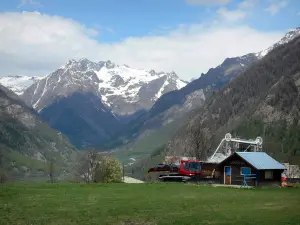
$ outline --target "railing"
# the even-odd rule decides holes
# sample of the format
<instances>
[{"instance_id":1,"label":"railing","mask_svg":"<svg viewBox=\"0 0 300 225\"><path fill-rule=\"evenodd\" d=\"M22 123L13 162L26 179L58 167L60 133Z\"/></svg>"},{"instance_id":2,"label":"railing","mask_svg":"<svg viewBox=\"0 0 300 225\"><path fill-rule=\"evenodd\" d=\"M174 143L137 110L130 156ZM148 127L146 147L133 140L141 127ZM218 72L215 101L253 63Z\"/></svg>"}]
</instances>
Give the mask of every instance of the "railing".
<instances>
[{"instance_id":1,"label":"railing","mask_svg":"<svg viewBox=\"0 0 300 225\"><path fill-rule=\"evenodd\" d=\"M247 182L247 180L255 179L255 185L258 186L258 182L256 174L244 174L243 177L243 182L241 186L249 186Z\"/></svg>"}]
</instances>

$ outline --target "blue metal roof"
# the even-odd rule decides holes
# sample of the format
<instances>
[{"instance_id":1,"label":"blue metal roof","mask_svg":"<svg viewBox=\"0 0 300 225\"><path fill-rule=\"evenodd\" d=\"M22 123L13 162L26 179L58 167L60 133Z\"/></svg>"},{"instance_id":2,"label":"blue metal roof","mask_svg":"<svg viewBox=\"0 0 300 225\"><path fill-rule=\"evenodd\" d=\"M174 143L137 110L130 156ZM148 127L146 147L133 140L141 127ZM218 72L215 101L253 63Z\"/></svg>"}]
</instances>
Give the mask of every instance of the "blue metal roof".
<instances>
[{"instance_id":1,"label":"blue metal roof","mask_svg":"<svg viewBox=\"0 0 300 225\"><path fill-rule=\"evenodd\" d=\"M264 152L235 152L246 161L259 170L274 169L285 169L284 165L280 163Z\"/></svg>"}]
</instances>

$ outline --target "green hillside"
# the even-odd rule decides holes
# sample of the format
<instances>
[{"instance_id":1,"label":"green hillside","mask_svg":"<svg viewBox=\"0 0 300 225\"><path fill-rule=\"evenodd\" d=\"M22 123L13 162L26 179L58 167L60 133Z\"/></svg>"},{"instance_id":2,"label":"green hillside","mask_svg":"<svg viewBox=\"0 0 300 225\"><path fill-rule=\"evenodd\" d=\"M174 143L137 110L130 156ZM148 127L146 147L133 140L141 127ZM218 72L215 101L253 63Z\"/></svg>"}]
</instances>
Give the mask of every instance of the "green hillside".
<instances>
[{"instance_id":1,"label":"green hillside","mask_svg":"<svg viewBox=\"0 0 300 225\"><path fill-rule=\"evenodd\" d=\"M12 92L0 85L0 160L0 166L11 180L18 179L22 177L46 177L49 169L49 164L51 160L54 165L55 169L58 174L69 171L71 165L77 154L77 150L70 143L66 137L46 124L42 122L34 111L29 107L25 105L21 99Z\"/></svg>"}]
</instances>

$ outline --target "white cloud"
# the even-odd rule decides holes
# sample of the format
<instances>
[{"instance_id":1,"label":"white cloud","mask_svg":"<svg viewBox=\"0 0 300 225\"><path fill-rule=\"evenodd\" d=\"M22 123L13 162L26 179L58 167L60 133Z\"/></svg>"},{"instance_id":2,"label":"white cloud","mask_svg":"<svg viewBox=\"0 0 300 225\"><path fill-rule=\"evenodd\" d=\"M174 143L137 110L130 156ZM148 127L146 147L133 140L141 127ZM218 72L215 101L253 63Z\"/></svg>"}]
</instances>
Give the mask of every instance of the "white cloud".
<instances>
[{"instance_id":1,"label":"white cloud","mask_svg":"<svg viewBox=\"0 0 300 225\"><path fill-rule=\"evenodd\" d=\"M28 5L36 7L42 7L42 4L40 2L32 0L21 0L18 6L16 7L19 8L23 7L27 5Z\"/></svg>"},{"instance_id":2,"label":"white cloud","mask_svg":"<svg viewBox=\"0 0 300 225\"><path fill-rule=\"evenodd\" d=\"M256 5L258 0L245 0L239 4L239 7L242 8L250 8L254 7L255 3Z\"/></svg>"},{"instance_id":3,"label":"white cloud","mask_svg":"<svg viewBox=\"0 0 300 225\"><path fill-rule=\"evenodd\" d=\"M195 5L225 5L229 4L232 0L186 0L187 3Z\"/></svg>"},{"instance_id":4,"label":"white cloud","mask_svg":"<svg viewBox=\"0 0 300 225\"><path fill-rule=\"evenodd\" d=\"M246 12L240 9L234 10L227 10L227 9L223 7L217 10L217 14L218 14L224 19L227 21L232 22L236 21L240 21L246 17Z\"/></svg>"},{"instance_id":5,"label":"white cloud","mask_svg":"<svg viewBox=\"0 0 300 225\"><path fill-rule=\"evenodd\" d=\"M264 10L270 13L271 15L275 15L276 14L283 8L287 6L288 2L284 0L282 1L272 0L268 1L270 2L270 5Z\"/></svg>"},{"instance_id":6,"label":"white cloud","mask_svg":"<svg viewBox=\"0 0 300 225\"><path fill-rule=\"evenodd\" d=\"M92 27L96 27L94 28L101 31L105 31L110 33L114 33L115 32L113 28L105 26L103 26L99 24L96 24Z\"/></svg>"},{"instance_id":7,"label":"white cloud","mask_svg":"<svg viewBox=\"0 0 300 225\"><path fill-rule=\"evenodd\" d=\"M222 7L220 8L215 12L222 18L220 19L225 20L225 22L241 22L252 13L252 10L259 0L244 0L237 5L236 9L230 10L229 11L226 7Z\"/></svg>"},{"instance_id":8,"label":"white cloud","mask_svg":"<svg viewBox=\"0 0 300 225\"><path fill-rule=\"evenodd\" d=\"M204 24L183 25L162 35L152 35L128 38L121 42L110 44L103 44L93 39L99 35L96 30L90 29L70 19L36 13L22 12L24 13L0 13L0 75L22 74L27 75L44 75L56 69L70 59L86 57L94 61L103 60L111 60L119 64L126 64L135 68L143 68L167 71L175 71L184 79L188 80L192 77L196 77L210 68L219 65L227 57L232 57L259 51L268 47L281 38L283 32L262 32L249 27L240 25L230 26L221 22L216 22Z\"/></svg>"}]
</instances>

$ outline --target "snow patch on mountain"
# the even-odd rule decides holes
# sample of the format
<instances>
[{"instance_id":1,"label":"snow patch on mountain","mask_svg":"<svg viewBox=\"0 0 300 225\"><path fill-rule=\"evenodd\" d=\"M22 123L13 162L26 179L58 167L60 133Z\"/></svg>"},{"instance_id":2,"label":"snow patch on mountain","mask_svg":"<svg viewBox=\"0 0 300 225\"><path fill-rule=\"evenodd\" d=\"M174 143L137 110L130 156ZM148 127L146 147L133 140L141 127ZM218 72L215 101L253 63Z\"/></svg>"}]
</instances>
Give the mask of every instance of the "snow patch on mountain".
<instances>
[{"instance_id":1,"label":"snow patch on mountain","mask_svg":"<svg viewBox=\"0 0 300 225\"><path fill-rule=\"evenodd\" d=\"M0 84L6 87L18 95L22 95L25 90L33 84L39 80L43 78L44 77L28 76L9 76L5 77L0 77Z\"/></svg>"},{"instance_id":2,"label":"snow patch on mountain","mask_svg":"<svg viewBox=\"0 0 300 225\"><path fill-rule=\"evenodd\" d=\"M272 50L278 46L281 45L285 44L297 37L300 36L300 27L297 28L293 29L292 29L287 33L286 33L284 37L273 45L266 49L255 54L258 59L260 59L264 57L266 55Z\"/></svg>"},{"instance_id":3,"label":"snow patch on mountain","mask_svg":"<svg viewBox=\"0 0 300 225\"><path fill-rule=\"evenodd\" d=\"M32 105L35 109L39 111L54 101L57 97L61 96L65 97L75 92L81 91L86 92L91 92L99 97L103 103L115 113L121 115L133 114L138 110L151 108L157 98L166 93L184 87L187 83L179 78L174 72L169 73L161 72L156 72L153 70L135 69L125 65L117 65L109 61L92 62L85 58L77 61L73 59L68 62L57 70L37 82L33 85L22 95L26 102Z\"/></svg>"},{"instance_id":4,"label":"snow patch on mountain","mask_svg":"<svg viewBox=\"0 0 300 225\"><path fill-rule=\"evenodd\" d=\"M170 83L166 80L163 85L160 89L158 93L157 93L155 97L156 97L156 99L160 98L162 95L162 93L165 88L165 87Z\"/></svg>"},{"instance_id":5,"label":"snow patch on mountain","mask_svg":"<svg viewBox=\"0 0 300 225\"><path fill-rule=\"evenodd\" d=\"M176 85L178 90L186 86L187 82L185 82L181 80L177 80Z\"/></svg>"}]
</instances>

